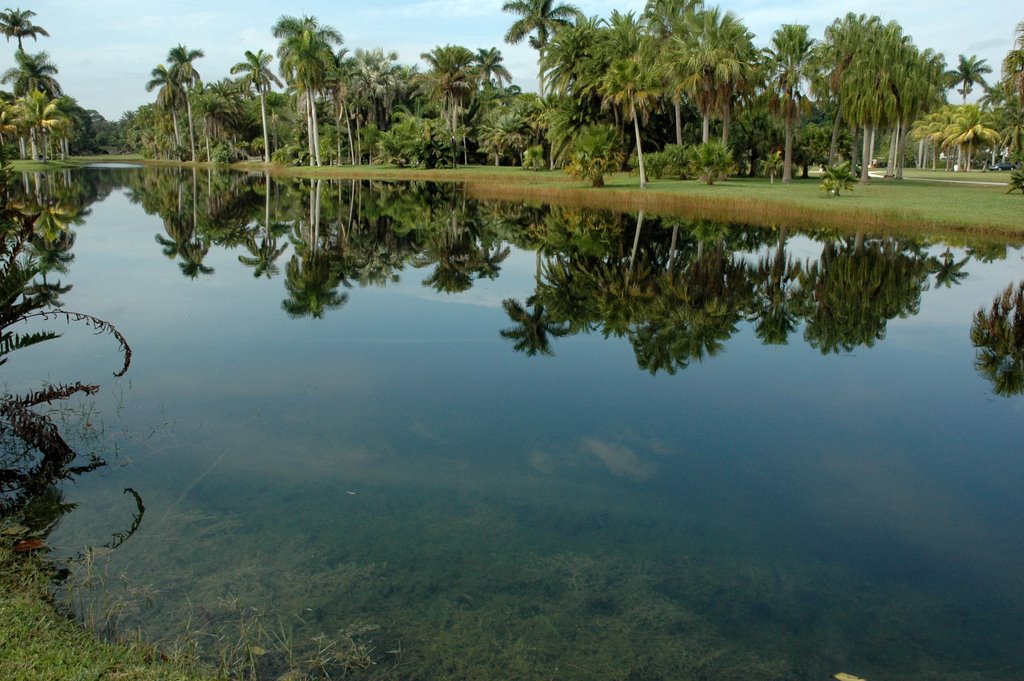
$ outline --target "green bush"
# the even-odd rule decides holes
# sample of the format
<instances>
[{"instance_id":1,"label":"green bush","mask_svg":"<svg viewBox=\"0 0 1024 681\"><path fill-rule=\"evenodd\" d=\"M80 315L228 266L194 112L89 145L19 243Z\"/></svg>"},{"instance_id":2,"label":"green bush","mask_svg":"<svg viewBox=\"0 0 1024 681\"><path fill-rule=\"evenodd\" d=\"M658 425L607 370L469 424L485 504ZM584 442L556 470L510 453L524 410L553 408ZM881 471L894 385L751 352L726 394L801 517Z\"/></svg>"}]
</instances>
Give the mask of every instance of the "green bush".
<instances>
[{"instance_id":1,"label":"green bush","mask_svg":"<svg viewBox=\"0 0 1024 681\"><path fill-rule=\"evenodd\" d=\"M1024 169L1019 169L1011 172L1010 178L1008 183L1009 187L1008 193L1015 191L1021 191L1024 195Z\"/></svg>"},{"instance_id":2,"label":"green bush","mask_svg":"<svg viewBox=\"0 0 1024 681\"><path fill-rule=\"evenodd\" d=\"M709 185L713 185L715 181L723 178L731 172L733 165L731 150L719 142L711 141L697 147L694 154L692 167L696 175Z\"/></svg>"},{"instance_id":3,"label":"green bush","mask_svg":"<svg viewBox=\"0 0 1024 681\"><path fill-rule=\"evenodd\" d=\"M671 144L666 146L662 153L667 160L666 173L677 176L682 180L690 179L695 158L695 148L692 146Z\"/></svg>"},{"instance_id":4,"label":"green bush","mask_svg":"<svg viewBox=\"0 0 1024 681\"><path fill-rule=\"evenodd\" d=\"M850 161L825 168L820 188L832 197L839 197L841 190L852 190L857 178L851 171L851 166Z\"/></svg>"},{"instance_id":5,"label":"green bush","mask_svg":"<svg viewBox=\"0 0 1024 681\"><path fill-rule=\"evenodd\" d=\"M574 177L589 180L593 187L604 187L604 175L615 172L621 163L621 154L619 150L619 133L612 125L595 125L582 128L576 138L570 160L564 171Z\"/></svg>"},{"instance_id":6,"label":"green bush","mask_svg":"<svg viewBox=\"0 0 1024 681\"><path fill-rule=\"evenodd\" d=\"M535 145L530 147L524 152L522 165L524 169L536 171L546 169L547 165L545 160L544 149L542 145Z\"/></svg>"}]
</instances>

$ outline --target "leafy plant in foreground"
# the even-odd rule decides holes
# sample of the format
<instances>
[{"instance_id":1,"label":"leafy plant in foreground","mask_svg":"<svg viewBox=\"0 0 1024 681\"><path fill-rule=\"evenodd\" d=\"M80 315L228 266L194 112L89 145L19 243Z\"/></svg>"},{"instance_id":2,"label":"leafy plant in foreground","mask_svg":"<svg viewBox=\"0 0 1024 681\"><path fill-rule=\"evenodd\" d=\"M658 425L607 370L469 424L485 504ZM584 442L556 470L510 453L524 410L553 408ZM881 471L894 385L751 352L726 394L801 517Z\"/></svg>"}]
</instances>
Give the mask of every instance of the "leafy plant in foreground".
<instances>
[{"instance_id":1,"label":"leafy plant in foreground","mask_svg":"<svg viewBox=\"0 0 1024 681\"><path fill-rule=\"evenodd\" d=\"M852 191L853 186L857 179L851 172L851 166L849 161L826 168L821 183L821 189L827 193L831 197L839 197L841 190L847 190Z\"/></svg>"},{"instance_id":2,"label":"leafy plant in foreground","mask_svg":"<svg viewBox=\"0 0 1024 681\"><path fill-rule=\"evenodd\" d=\"M1008 182L1009 188L1007 193L1011 193L1014 191L1020 191L1024 195L1024 169L1020 169L1012 171Z\"/></svg>"},{"instance_id":3,"label":"leafy plant in foreground","mask_svg":"<svg viewBox=\"0 0 1024 681\"><path fill-rule=\"evenodd\" d=\"M604 176L617 170L621 162L621 154L619 150L619 134L611 125L597 125L584 127L577 138L569 161L564 171L574 177L589 180L593 187L604 187Z\"/></svg>"}]
</instances>

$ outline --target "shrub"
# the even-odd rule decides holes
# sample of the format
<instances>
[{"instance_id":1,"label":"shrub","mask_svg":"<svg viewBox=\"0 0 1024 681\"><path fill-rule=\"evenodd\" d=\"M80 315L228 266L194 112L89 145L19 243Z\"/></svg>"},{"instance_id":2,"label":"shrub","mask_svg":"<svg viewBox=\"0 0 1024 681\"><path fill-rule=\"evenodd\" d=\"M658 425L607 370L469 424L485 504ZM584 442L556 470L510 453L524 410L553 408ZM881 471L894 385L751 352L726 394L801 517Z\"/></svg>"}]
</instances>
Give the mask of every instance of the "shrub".
<instances>
[{"instance_id":1,"label":"shrub","mask_svg":"<svg viewBox=\"0 0 1024 681\"><path fill-rule=\"evenodd\" d=\"M759 168L761 176L768 176L773 185L775 177L779 175L783 169L784 163L781 151L777 150L762 160Z\"/></svg>"},{"instance_id":2,"label":"shrub","mask_svg":"<svg viewBox=\"0 0 1024 681\"><path fill-rule=\"evenodd\" d=\"M545 159L544 150L542 145L535 145L530 147L524 151L522 165L524 169L529 170L537 171L546 169L547 165Z\"/></svg>"},{"instance_id":3,"label":"shrub","mask_svg":"<svg viewBox=\"0 0 1024 681\"><path fill-rule=\"evenodd\" d=\"M701 145L696 148L693 160L693 167L696 174L709 185L713 185L716 180L724 178L732 170L733 162L731 150L718 142L712 141Z\"/></svg>"},{"instance_id":4,"label":"shrub","mask_svg":"<svg viewBox=\"0 0 1024 681\"><path fill-rule=\"evenodd\" d=\"M574 177L590 180L593 187L604 187L604 175L616 171L621 163L621 154L619 150L619 135L614 127L607 125L584 126L577 136L569 162L564 171Z\"/></svg>"},{"instance_id":5,"label":"shrub","mask_svg":"<svg viewBox=\"0 0 1024 681\"><path fill-rule=\"evenodd\" d=\"M852 190L857 178L851 171L851 164L848 162L825 168L820 188L832 197L838 197L841 190Z\"/></svg>"},{"instance_id":6,"label":"shrub","mask_svg":"<svg viewBox=\"0 0 1024 681\"><path fill-rule=\"evenodd\" d=\"M1024 195L1024 169L1019 169L1011 172L1010 178L1008 183L1009 187L1008 193L1015 191L1021 191Z\"/></svg>"},{"instance_id":7,"label":"shrub","mask_svg":"<svg viewBox=\"0 0 1024 681\"><path fill-rule=\"evenodd\" d=\"M694 163L695 151L694 147L682 145L671 144L666 146L662 153L667 161L665 172L677 176L682 180L690 179Z\"/></svg>"}]
</instances>

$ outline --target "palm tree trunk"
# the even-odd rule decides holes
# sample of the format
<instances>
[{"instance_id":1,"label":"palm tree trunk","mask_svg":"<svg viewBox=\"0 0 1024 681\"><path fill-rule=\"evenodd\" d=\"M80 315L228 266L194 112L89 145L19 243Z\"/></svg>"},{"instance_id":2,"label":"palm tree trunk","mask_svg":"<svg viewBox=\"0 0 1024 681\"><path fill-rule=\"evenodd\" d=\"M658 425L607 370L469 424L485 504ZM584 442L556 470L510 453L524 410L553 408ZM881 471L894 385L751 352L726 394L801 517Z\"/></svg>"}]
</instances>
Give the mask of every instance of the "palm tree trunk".
<instances>
[{"instance_id":1,"label":"palm tree trunk","mask_svg":"<svg viewBox=\"0 0 1024 681\"><path fill-rule=\"evenodd\" d=\"M19 136L19 150L21 159L26 159L26 145L24 136Z\"/></svg>"},{"instance_id":2,"label":"palm tree trunk","mask_svg":"<svg viewBox=\"0 0 1024 681\"><path fill-rule=\"evenodd\" d=\"M899 141L897 146L896 159L895 178L899 180L904 180L904 174L906 146L908 140L907 129L907 124L901 121L899 125L901 132L899 136Z\"/></svg>"},{"instance_id":3,"label":"palm tree trunk","mask_svg":"<svg viewBox=\"0 0 1024 681\"><path fill-rule=\"evenodd\" d=\"M305 110L307 133L307 142L309 158L309 164L311 168L315 162L314 151L313 130L312 115L310 106L311 100L308 91L305 94Z\"/></svg>"},{"instance_id":4,"label":"palm tree trunk","mask_svg":"<svg viewBox=\"0 0 1024 681\"><path fill-rule=\"evenodd\" d=\"M721 143L723 146L727 146L729 141L729 136L731 121L731 104L727 102L723 105L722 114L722 122L723 126L722 130Z\"/></svg>"},{"instance_id":5,"label":"palm tree trunk","mask_svg":"<svg viewBox=\"0 0 1024 681\"><path fill-rule=\"evenodd\" d=\"M837 108L833 128L829 151L828 164L831 167L835 163L837 151L840 128L842 121L841 101L837 106Z\"/></svg>"},{"instance_id":6,"label":"palm tree trunk","mask_svg":"<svg viewBox=\"0 0 1024 681\"><path fill-rule=\"evenodd\" d=\"M34 126L30 130L30 138L31 156L31 160L37 160L38 156L37 142L36 137L36 130Z\"/></svg>"},{"instance_id":7,"label":"palm tree trunk","mask_svg":"<svg viewBox=\"0 0 1024 681\"><path fill-rule=\"evenodd\" d=\"M708 114L702 114L702 143L706 144L709 140L710 132L710 118Z\"/></svg>"},{"instance_id":8,"label":"palm tree trunk","mask_svg":"<svg viewBox=\"0 0 1024 681\"><path fill-rule=\"evenodd\" d=\"M884 175L885 179L890 179L894 178L895 165L896 161L896 147L899 135L898 124L890 130L890 145L886 168Z\"/></svg>"},{"instance_id":9,"label":"palm tree trunk","mask_svg":"<svg viewBox=\"0 0 1024 681\"><path fill-rule=\"evenodd\" d=\"M190 138L191 160L193 163L196 161L194 128L191 106L191 103L188 92L186 92L186 99Z\"/></svg>"},{"instance_id":10,"label":"palm tree trunk","mask_svg":"<svg viewBox=\"0 0 1024 681\"><path fill-rule=\"evenodd\" d=\"M869 184L869 170L871 154L871 139L872 133L871 126L865 126L863 129L863 158L861 166L861 171L860 184Z\"/></svg>"},{"instance_id":11,"label":"palm tree trunk","mask_svg":"<svg viewBox=\"0 0 1024 681\"><path fill-rule=\"evenodd\" d=\"M640 129L638 119L638 114L634 108L633 117L634 127L636 139L640 179L640 187L644 189L647 185L647 179L645 174L645 170L641 145L641 140Z\"/></svg>"},{"instance_id":12,"label":"palm tree trunk","mask_svg":"<svg viewBox=\"0 0 1024 681\"><path fill-rule=\"evenodd\" d=\"M321 164L320 144L317 111L315 100L315 96L311 94L310 99L310 106L312 126L312 137L314 145L316 166L320 168Z\"/></svg>"},{"instance_id":13,"label":"palm tree trunk","mask_svg":"<svg viewBox=\"0 0 1024 681\"><path fill-rule=\"evenodd\" d=\"M350 161L352 165L357 165L355 155L355 147L353 143L353 137L351 123L351 119L346 110L346 128L349 145Z\"/></svg>"},{"instance_id":14,"label":"palm tree trunk","mask_svg":"<svg viewBox=\"0 0 1024 681\"><path fill-rule=\"evenodd\" d=\"M175 142L176 146L180 148L181 144L180 126L177 112L176 108L172 107L171 109L175 138Z\"/></svg>"},{"instance_id":15,"label":"palm tree trunk","mask_svg":"<svg viewBox=\"0 0 1024 681\"><path fill-rule=\"evenodd\" d=\"M681 96L677 94L673 96L673 103L675 122L676 144L681 147L683 143L682 134L681 105Z\"/></svg>"},{"instance_id":16,"label":"palm tree trunk","mask_svg":"<svg viewBox=\"0 0 1024 681\"><path fill-rule=\"evenodd\" d=\"M782 183L792 183L793 146L794 128L794 121L792 116L786 116L785 123L784 169L783 172Z\"/></svg>"},{"instance_id":17,"label":"palm tree trunk","mask_svg":"<svg viewBox=\"0 0 1024 681\"><path fill-rule=\"evenodd\" d=\"M262 90L259 92L261 108L261 116L263 129L264 143L264 160L266 164L270 164L270 146L265 97L265 94Z\"/></svg>"}]
</instances>

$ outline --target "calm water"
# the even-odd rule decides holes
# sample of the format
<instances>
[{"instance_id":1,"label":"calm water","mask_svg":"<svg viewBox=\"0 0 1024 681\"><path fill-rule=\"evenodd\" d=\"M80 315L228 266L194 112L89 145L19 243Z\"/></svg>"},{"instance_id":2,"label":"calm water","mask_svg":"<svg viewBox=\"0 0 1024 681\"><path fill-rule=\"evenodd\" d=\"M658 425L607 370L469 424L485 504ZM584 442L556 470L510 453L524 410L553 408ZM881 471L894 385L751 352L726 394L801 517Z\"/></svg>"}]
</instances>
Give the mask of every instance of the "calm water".
<instances>
[{"instance_id":1,"label":"calm water","mask_svg":"<svg viewBox=\"0 0 1024 681\"><path fill-rule=\"evenodd\" d=\"M25 351L3 369L13 388L46 379L102 382L90 423L112 464L65 488L65 499L79 504L49 539L65 555L103 543L130 523L134 505L123 488L138 490L147 508L139 532L106 558L107 587L152 586L152 602L123 620L164 641L188 627L225 632L248 611L302 641L324 632L365 647L375 664L348 672L354 678L451 679L822 679L843 671L870 679L1020 679L1024 669L1024 398L978 374L969 333L974 313L1022 275L1021 252L1013 246L758 230L639 216L481 203L454 186L264 181L264 177L121 169L23 179L29 202L44 198L54 237L69 229L58 250L63 304L115 322L135 350L131 371L121 380L109 376L120 365L113 341L72 326L59 341ZM290 665L276 650L261 665L275 676Z\"/></svg>"}]
</instances>

